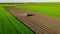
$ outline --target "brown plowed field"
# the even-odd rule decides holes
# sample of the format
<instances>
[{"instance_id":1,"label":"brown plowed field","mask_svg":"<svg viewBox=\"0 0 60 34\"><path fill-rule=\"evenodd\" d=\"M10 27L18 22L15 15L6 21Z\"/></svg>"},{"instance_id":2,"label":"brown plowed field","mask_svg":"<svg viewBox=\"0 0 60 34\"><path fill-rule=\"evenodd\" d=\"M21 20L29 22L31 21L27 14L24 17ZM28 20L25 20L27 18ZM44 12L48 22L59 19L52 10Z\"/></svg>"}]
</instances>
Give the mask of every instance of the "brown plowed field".
<instances>
[{"instance_id":1,"label":"brown plowed field","mask_svg":"<svg viewBox=\"0 0 60 34\"><path fill-rule=\"evenodd\" d=\"M18 8L12 7L6 7L6 11L7 10L12 14L18 19L21 21L28 27L35 32L37 33L35 34L60 34L60 19L58 19L48 16L40 14L35 13L31 11L23 10ZM32 14L30 13L34 14L35 14L35 15L27 17L27 14Z\"/></svg>"}]
</instances>

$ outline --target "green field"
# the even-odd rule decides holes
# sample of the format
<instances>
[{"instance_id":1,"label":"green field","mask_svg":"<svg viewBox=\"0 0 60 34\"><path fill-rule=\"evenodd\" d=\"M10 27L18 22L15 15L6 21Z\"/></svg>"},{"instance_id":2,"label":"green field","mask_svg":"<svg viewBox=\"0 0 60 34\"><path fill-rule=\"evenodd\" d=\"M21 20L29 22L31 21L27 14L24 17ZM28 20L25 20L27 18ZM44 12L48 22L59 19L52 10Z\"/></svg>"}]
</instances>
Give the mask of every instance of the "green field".
<instances>
[{"instance_id":1,"label":"green field","mask_svg":"<svg viewBox=\"0 0 60 34\"><path fill-rule=\"evenodd\" d=\"M14 4L0 4L0 34L35 34L33 32L20 22L7 11L6 11L4 7L9 6L17 6Z\"/></svg>"},{"instance_id":2,"label":"green field","mask_svg":"<svg viewBox=\"0 0 60 34\"><path fill-rule=\"evenodd\" d=\"M51 16L56 18L60 18L60 3L40 3L36 4L0 4L0 34L34 34L34 32L33 32L28 28L20 22L11 14L7 11L6 11L4 7L11 6L13 6L17 8L22 8L23 9L32 11L37 13L46 15Z\"/></svg>"},{"instance_id":3,"label":"green field","mask_svg":"<svg viewBox=\"0 0 60 34\"><path fill-rule=\"evenodd\" d=\"M17 6L16 7L28 10L41 14L47 15L50 16L57 18L60 18L60 3L42 3L38 4L27 4L23 5L19 6L21 5Z\"/></svg>"}]
</instances>

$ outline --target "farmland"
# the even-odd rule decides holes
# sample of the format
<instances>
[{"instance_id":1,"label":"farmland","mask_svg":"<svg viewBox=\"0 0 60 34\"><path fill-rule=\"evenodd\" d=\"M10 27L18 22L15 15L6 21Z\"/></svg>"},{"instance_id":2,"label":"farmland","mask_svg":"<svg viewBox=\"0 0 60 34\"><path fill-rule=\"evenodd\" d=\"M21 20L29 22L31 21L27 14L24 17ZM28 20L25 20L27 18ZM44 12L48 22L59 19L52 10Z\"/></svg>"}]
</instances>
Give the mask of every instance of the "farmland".
<instances>
[{"instance_id":1,"label":"farmland","mask_svg":"<svg viewBox=\"0 0 60 34\"><path fill-rule=\"evenodd\" d=\"M32 31L27 27L23 24L21 24L23 23L18 20L10 13L6 10L5 11L5 7L10 6L23 9L26 10L35 12L41 14L51 16L55 18L56 18L60 19L60 3L44 3L32 4L9 4L5 3L7 4L0 4L0 34L34 34L34 32Z\"/></svg>"}]
</instances>

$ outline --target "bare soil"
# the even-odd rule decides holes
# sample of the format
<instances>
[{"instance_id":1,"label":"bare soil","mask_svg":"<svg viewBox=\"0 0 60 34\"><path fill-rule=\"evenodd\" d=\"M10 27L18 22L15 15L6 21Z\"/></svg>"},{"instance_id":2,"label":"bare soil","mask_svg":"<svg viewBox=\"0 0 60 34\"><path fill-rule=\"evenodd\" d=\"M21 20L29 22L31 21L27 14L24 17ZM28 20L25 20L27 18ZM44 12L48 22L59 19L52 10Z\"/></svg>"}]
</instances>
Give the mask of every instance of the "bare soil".
<instances>
[{"instance_id":1,"label":"bare soil","mask_svg":"<svg viewBox=\"0 0 60 34\"><path fill-rule=\"evenodd\" d=\"M40 14L34 13L34 12L21 9L13 7L6 7L6 11L7 10L12 14L18 19L21 21L32 30L37 34L60 34L60 19L58 19L48 16ZM27 14L35 14L35 15L27 17Z\"/></svg>"}]
</instances>

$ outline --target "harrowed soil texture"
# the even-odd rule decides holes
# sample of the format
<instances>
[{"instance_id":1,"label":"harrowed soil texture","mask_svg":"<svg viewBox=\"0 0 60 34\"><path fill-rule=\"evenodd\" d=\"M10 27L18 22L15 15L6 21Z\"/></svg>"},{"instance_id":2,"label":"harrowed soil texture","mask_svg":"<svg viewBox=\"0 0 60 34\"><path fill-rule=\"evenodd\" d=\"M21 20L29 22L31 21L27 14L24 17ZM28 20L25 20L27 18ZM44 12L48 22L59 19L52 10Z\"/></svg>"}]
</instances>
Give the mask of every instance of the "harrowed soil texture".
<instances>
[{"instance_id":1,"label":"harrowed soil texture","mask_svg":"<svg viewBox=\"0 0 60 34\"><path fill-rule=\"evenodd\" d=\"M21 21L23 22L21 23L23 23L33 31L37 34L60 34L60 19L54 18L50 16L39 14L35 13L31 11L25 10L19 8L11 7L5 7L6 11L7 10L18 19ZM27 17L28 14L34 14L34 15Z\"/></svg>"}]
</instances>

